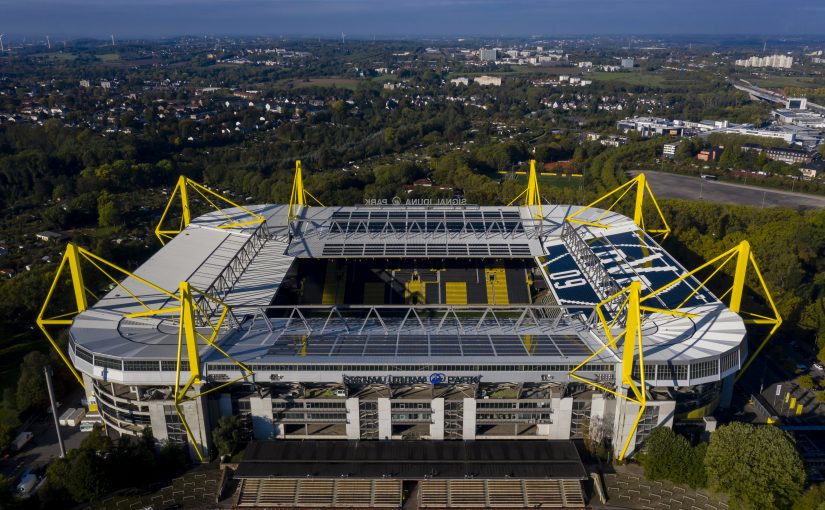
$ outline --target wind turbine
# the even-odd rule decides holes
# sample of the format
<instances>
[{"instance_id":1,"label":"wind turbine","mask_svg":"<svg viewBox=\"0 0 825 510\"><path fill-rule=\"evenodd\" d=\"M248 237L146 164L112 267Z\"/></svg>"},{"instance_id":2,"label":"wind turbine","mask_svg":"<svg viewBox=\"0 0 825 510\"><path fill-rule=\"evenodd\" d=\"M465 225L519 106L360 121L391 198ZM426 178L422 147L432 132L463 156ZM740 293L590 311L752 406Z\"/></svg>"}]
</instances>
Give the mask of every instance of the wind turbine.
<instances>
[{"instance_id":1,"label":"wind turbine","mask_svg":"<svg viewBox=\"0 0 825 510\"><path fill-rule=\"evenodd\" d=\"M51 49L50 40L50 36L46 35L48 49Z\"/></svg>"}]
</instances>

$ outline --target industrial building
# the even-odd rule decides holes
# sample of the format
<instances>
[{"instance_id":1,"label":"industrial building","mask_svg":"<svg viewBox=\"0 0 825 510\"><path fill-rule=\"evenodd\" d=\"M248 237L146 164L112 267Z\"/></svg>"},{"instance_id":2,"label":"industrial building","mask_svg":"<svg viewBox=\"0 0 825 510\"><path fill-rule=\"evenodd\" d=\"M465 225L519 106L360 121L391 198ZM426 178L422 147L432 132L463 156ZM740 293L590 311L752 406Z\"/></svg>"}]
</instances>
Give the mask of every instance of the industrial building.
<instances>
[{"instance_id":1,"label":"industrial building","mask_svg":"<svg viewBox=\"0 0 825 510\"><path fill-rule=\"evenodd\" d=\"M175 193L183 200L182 228L156 231L166 243L138 269L124 274L97 302L87 304L75 283L78 313L70 322L68 358L109 430L135 435L149 427L159 441L188 444L194 456L209 457L211 431L221 416L243 415L248 436L257 440L402 441L565 441L585 437L611 444L616 457L632 455L654 427L703 418L730 401L734 376L749 360L745 320L740 312L742 285L725 304L658 244L654 238L669 233L668 225L644 229L643 202L653 199L642 175L607 196L608 204L621 194L637 197L634 218L599 207L541 203L534 169L522 205L478 206L455 202L422 205L396 200L380 205L311 207L298 169L290 205L230 206L192 218L187 198L205 189L182 178ZM71 244L60 270L70 270L75 281L87 260L101 267L103 260ZM718 259L735 262L740 285L753 258L745 243ZM41 314L40 326L60 323Z\"/></svg>"}]
</instances>

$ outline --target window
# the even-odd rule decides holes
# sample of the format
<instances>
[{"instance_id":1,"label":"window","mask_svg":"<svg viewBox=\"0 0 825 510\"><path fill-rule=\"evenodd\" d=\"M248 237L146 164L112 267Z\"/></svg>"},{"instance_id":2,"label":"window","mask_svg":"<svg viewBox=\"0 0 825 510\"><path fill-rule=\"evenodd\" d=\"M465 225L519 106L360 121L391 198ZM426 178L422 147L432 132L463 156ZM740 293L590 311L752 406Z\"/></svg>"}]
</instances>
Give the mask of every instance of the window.
<instances>
[{"instance_id":1,"label":"window","mask_svg":"<svg viewBox=\"0 0 825 510\"><path fill-rule=\"evenodd\" d=\"M164 406L164 412L166 425L167 439L170 444L182 445L187 443L187 433L181 420L174 407L175 406Z\"/></svg>"},{"instance_id":2,"label":"window","mask_svg":"<svg viewBox=\"0 0 825 510\"><path fill-rule=\"evenodd\" d=\"M176 371L176 367L177 361L161 361L161 371ZM189 362L181 360L181 371L189 371Z\"/></svg>"},{"instance_id":3,"label":"window","mask_svg":"<svg viewBox=\"0 0 825 510\"><path fill-rule=\"evenodd\" d=\"M721 372L725 372L733 368L737 367L738 363L738 351L735 350L728 353L721 358Z\"/></svg>"},{"instance_id":4,"label":"window","mask_svg":"<svg viewBox=\"0 0 825 510\"><path fill-rule=\"evenodd\" d=\"M591 411L591 401L577 400L573 401L571 420L570 439L581 439L589 432L589 428Z\"/></svg>"},{"instance_id":5,"label":"window","mask_svg":"<svg viewBox=\"0 0 825 510\"><path fill-rule=\"evenodd\" d=\"M714 359L714 360L695 363L691 365L691 379L695 379L718 375L718 360Z\"/></svg>"},{"instance_id":6,"label":"window","mask_svg":"<svg viewBox=\"0 0 825 510\"><path fill-rule=\"evenodd\" d=\"M119 359L104 356L96 355L94 357L94 364L101 367L106 368L118 370L122 370L122 361Z\"/></svg>"},{"instance_id":7,"label":"window","mask_svg":"<svg viewBox=\"0 0 825 510\"><path fill-rule=\"evenodd\" d=\"M160 365L159 361L155 360L150 361L144 360L125 360L123 363L123 369L126 371L160 371Z\"/></svg>"},{"instance_id":8,"label":"window","mask_svg":"<svg viewBox=\"0 0 825 510\"><path fill-rule=\"evenodd\" d=\"M80 347L77 347L75 352L77 357L91 364L93 363L93 357L91 353Z\"/></svg>"},{"instance_id":9,"label":"window","mask_svg":"<svg viewBox=\"0 0 825 510\"><path fill-rule=\"evenodd\" d=\"M658 375L657 379L661 381L674 380L687 380L687 365L678 365L666 364L658 366Z\"/></svg>"},{"instance_id":10,"label":"window","mask_svg":"<svg viewBox=\"0 0 825 510\"><path fill-rule=\"evenodd\" d=\"M640 446L649 436L651 432L656 426L658 422L659 412L659 406L649 406L644 411L636 431L636 447Z\"/></svg>"}]
</instances>

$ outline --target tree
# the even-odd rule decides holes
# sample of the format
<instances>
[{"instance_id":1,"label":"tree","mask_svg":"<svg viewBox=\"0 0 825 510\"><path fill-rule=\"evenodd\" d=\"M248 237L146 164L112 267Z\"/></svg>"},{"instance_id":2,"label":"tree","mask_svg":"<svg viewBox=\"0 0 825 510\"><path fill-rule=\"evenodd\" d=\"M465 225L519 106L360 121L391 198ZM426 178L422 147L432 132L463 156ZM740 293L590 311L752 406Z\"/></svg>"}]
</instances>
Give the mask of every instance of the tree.
<instances>
[{"instance_id":1,"label":"tree","mask_svg":"<svg viewBox=\"0 0 825 510\"><path fill-rule=\"evenodd\" d=\"M793 507L793 510L825 510L825 483L819 483L821 484L811 486L796 502Z\"/></svg>"},{"instance_id":2,"label":"tree","mask_svg":"<svg viewBox=\"0 0 825 510\"><path fill-rule=\"evenodd\" d=\"M101 194L98 200L98 222L101 227L112 227L122 225L122 216L120 207L110 194L104 191Z\"/></svg>"},{"instance_id":3,"label":"tree","mask_svg":"<svg viewBox=\"0 0 825 510\"><path fill-rule=\"evenodd\" d=\"M242 422L240 416L224 416L219 419L217 427L213 430L213 440L220 456L231 455L237 451L240 445L241 441Z\"/></svg>"},{"instance_id":4,"label":"tree","mask_svg":"<svg viewBox=\"0 0 825 510\"><path fill-rule=\"evenodd\" d=\"M711 488L730 494L732 503L744 509L789 508L802 491L806 475L803 462L792 437L786 432L771 426L759 426L736 422L719 428L712 436L704 462Z\"/></svg>"},{"instance_id":5,"label":"tree","mask_svg":"<svg viewBox=\"0 0 825 510\"><path fill-rule=\"evenodd\" d=\"M43 368L49 363L49 357L43 353L38 351L34 351L27 354L23 359L17 385L16 396L17 408L21 411L34 407L43 409L47 407L49 401Z\"/></svg>"},{"instance_id":6,"label":"tree","mask_svg":"<svg viewBox=\"0 0 825 510\"><path fill-rule=\"evenodd\" d=\"M706 483L706 475L703 463L706 448L704 444L693 448L685 437L677 434L670 428L661 427L652 431L650 435L645 442L642 462L646 477L652 480L665 479L678 483L684 483L694 487L704 487Z\"/></svg>"},{"instance_id":7,"label":"tree","mask_svg":"<svg viewBox=\"0 0 825 510\"><path fill-rule=\"evenodd\" d=\"M9 425L5 423L0 423L0 452L7 450L10 446L15 436L15 427Z\"/></svg>"},{"instance_id":8,"label":"tree","mask_svg":"<svg viewBox=\"0 0 825 510\"><path fill-rule=\"evenodd\" d=\"M19 507L13 495L14 486L12 480L0 474L0 508L11 510L11 509Z\"/></svg>"}]
</instances>

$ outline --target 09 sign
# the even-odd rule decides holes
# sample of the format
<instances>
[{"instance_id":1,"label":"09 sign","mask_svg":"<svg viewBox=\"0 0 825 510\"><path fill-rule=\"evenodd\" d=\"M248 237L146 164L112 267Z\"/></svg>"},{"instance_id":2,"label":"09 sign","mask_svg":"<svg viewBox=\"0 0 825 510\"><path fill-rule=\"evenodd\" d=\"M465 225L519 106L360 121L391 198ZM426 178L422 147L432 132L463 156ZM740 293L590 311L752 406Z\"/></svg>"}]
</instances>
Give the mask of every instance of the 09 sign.
<instances>
[{"instance_id":1,"label":"09 sign","mask_svg":"<svg viewBox=\"0 0 825 510\"><path fill-rule=\"evenodd\" d=\"M553 283L554 288L559 290L586 285L587 281L582 276L581 271L574 269L548 274L549 278Z\"/></svg>"}]
</instances>

